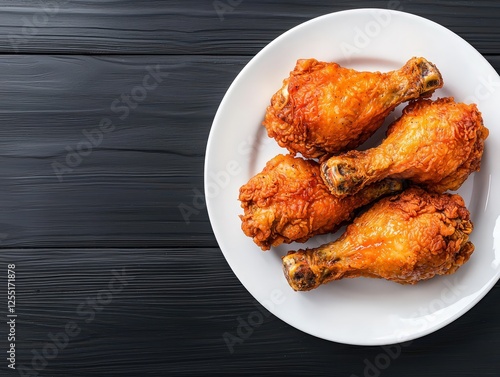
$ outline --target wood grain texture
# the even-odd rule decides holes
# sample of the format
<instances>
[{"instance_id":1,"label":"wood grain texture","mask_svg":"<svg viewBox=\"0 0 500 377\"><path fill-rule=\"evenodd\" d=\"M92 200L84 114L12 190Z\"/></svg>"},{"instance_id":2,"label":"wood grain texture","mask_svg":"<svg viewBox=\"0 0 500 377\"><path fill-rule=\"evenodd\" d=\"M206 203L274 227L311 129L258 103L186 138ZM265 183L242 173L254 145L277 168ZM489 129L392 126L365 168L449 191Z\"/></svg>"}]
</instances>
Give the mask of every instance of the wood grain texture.
<instances>
[{"instance_id":1,"label":"wood grain texture","mask_svg":"<svg viewBox=\"0 0 500 377\"><path fill-rule=\"evenodd\" d=\"M396 8L434 20L468 40L500 73L500 3L491 1L366 0L346 1L181 0L4 0L0 14L0 202L0 282L5 288L7 263L17 264L17 364L30 368L36 354L65 337L59 334L71 323L79 330L40 371L28 375L65 377L110 376L341 376L349 377L376 376L365 368L380 361L397 348L357 347L328 342L300 332L270 314L242 286L226 262L213 235L204 204L203 175L206 142L217 107L234 78L257 52L279 35L302 22L330 12L363 7ZM500 361L496 355L500 345L500 284L496 285L482 301L460 318L439 331L411 343L379 371L378 377L498 376ZM230 349L224 340L224 334L238 335L238 325L257 311L264 319L247 338ZM67 156L93 138L92 151L76 162ZM58 178L53 163L75 164ZM0 351L7 351L4 323L0 328ZM0 366L0 376L23 375L7 369L5 361ZM178 206L184 205L193 211L186 219ZM0 298L0 312L5 318L6 296ZM214 4L226 4L226 13L217 13ZM151 72L161 78L152 89ZM102 121L108 132L98 131Z\"/></svg>"},{"instance_id":2,"label":"wood grain texture","mask_svg":"<svg viewBox=\"0 0 500 377\"><path fill-rule=\"evenodd\" d=\"M363 375L366 361L374 363L379 355L388 352L380 347L356 347L329 342L310 336L288 326L261 307L241 285L228 267L218 248L190 249L186 248L143 249L76 249L2 250L0 265L15 263L17 272L18 363L29 368L36 351L40 352L62 332L68 323L75 323L80 330L77 335L69 337L68 343L42 371L42 376L88 376L121 375L125 376L260 375L289 375L342 376ZM500 287L496 287L470 312L438 332L414 341L409 346L401 347L401 355L391 360L390 367L384 370L383 376L442 376L444 370L456 376L494 376L499 365L493 360L500 345L500 327L498 323ZM261 313L262 323L254 328L251 334L231 350L224 340L224 334L229 333L238 336L238 324L256 312ZM111 292L110 284L117 292Z\"/></svg>"},{"instance_id":3,"label":"wood grain texture","mask_svg":"<svg viewBox=\"0 0 500 377\"><path fill-rule=\"evenodd\" d=\"M9 0L4 2L0 16L0 52L13 52L107 54L111 53L126 54L254 54L276 37L294 26L311 19L328 13L355 8L367 8L397 9L416 14L440 23L463 37L484 54L500 54L500 29L497 22L500 16L500 3L491 1L404 1L383 0L365 1L333 1L316 0L307 2L296 0L286 2L257 0L246 0L218 1L226 6L216 10L217 1L202 1L196 0L176 1L148 0L139 2L131 0L114 1L64 0Z\"/></svg>"},{"instance_id":4,"label":"wood grain texture","mask_svg":"<svg viewBox=\"0 0 500 377\"><path fill-rule=\"evenodd\" d=\"M198 245L216 246L204 206L203 187L203 173L205 145L216 108L230 82L248 59L240 58L146 56L131 57L43 56L4 56L0 60L2 66L0 94L5 100L0 105L0 167L3 183L0 189L2 246L50 246L54 247L107 245L120 246ZM164 77L154 90L148 91L145 99L128 105L122 99L122 95L132 96L148 74L148 67L155 67ZM107 133L99 130L102 119L110 119L115 129ZM186 216L179 208L185 204ZM112 109L114 101L120 101L116 108ZM81 161L74 158L75 154L81 156Z\"/></svg>"}]
</instances>

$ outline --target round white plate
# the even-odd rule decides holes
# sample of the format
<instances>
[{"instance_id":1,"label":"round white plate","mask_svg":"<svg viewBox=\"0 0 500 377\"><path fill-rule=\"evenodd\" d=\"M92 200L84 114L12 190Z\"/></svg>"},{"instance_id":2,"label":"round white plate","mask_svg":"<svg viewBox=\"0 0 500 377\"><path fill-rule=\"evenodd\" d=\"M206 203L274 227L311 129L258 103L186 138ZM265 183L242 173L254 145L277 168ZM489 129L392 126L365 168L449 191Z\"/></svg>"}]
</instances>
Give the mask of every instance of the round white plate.
<instances>
[{"instance_id":1,"label":"round white plate","mask_svg":"<svg viewBox=\"0 0 500 377\"><path fill-rule=\"evenodd\" d=\"M205 165L205 192L207 207L215 236L228 263L241 282L256 299L275 315L292 326L314 336L341 343L361 345L381 345L408 341L440 329L471 309L496 283L500 275L500 198L489 193L500 193L500 174L494 169L495 161L500 161L500 129L497 125L500 114L500 77L485 59L468 43L444 27L423 18L403 12L379 9L360 9L329 14L304 23L285 33L268 45L250 61L230 86L216 114L208 141ZM284 245L263 253L241 230L239 216L242 212L238 199L239 188L264 167L266 162L279 153L286 153L266 133L261 123L272 94L279 89L299 58L311 58L335 62L354 69L387 71L399 68L413 56L422 56L436 64L444 77L444 87L436 92L434 97L454 96L457 101L476 102L490 131L480 172L472 174L459 191L468 205L475 227L471 237L476 249L469 261L452 276L441 276L409 287L379 279L358 278L332 282L309 292L294 292L288 285L282 273L281 258L289 250L298 249L298 244ZM313 238L305 246L314 246L336 239L340 233ZM392 121L400 112L399 107L387 120ZM370 142L381 138L383 133L379 132Z\"/></svg>"}]
</instances>

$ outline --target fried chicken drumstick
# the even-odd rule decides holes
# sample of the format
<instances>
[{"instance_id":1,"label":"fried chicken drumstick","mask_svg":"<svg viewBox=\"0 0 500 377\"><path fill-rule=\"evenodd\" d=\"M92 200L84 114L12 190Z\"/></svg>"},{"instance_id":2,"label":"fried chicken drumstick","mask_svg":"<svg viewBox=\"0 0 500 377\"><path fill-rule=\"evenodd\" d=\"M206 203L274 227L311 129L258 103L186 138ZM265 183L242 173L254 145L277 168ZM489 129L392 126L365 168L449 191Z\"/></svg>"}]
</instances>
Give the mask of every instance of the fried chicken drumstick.
<instances>
[{"instance_id":1,"label":"fried chicken drumstick","mask_svg":"<svg viewBox=\"0 0 500 377\"><path fill-rule=\"evenodd\" d=\"M242 221L242 229L247 236L251 237L262 250L267 250L274 246L295 241L304 242L312 236L337 231L344 222L352 219L354 210L369 203L385 194L393 193L402 190L402 182L394 180L385 180L366 187L357 194L341 200L330 194L328 189L320 177L319 164L312 160L307 160L289 155L278 155L268 162L263 171L252 178L244 185L240 189L239 199L244 212L240 217Z\"/></svg>"},{"instance_id":2,"label":"fried chicken drumstick","mask_svg":"<svg viewBox=\"0 0 500 377\"><path fill-rule=\"evenodd\" d=\"M485 142L489 132L483 124L482 117L475 104L456 103L453 98L443 98L435 101L420 99L405 108L401 117L389 126L386 139L378 146L364 151L351 151L330 158L321 165L321 175L333 195L340 197L354 194L366 185L388 177L410 180L432 191L441 192L458 189L471 173L479 170Z\"/></svg>"},{"instance_id":3,"label":"fried chicken drumstick","mask_svg":"<svg viewBox=\"0 0 500 377\"><path fill-rule=\"evenodd\" d=\"M468 239L473 227L462 198L457 195L430 193L418 188L410 188L402 193L382 199L348 226L345 233L336 241L314 249L302 250L289 252L283 259L283 267L286 279L294 290L305 291L313 289L324 283L344 278L363 277L382 278L403 284L413 284L437 275L451 274L467 261L474 250L474 246Z\"/></svg>"},{"instance_id":4,"label":"fried chicken drumstick","mask_svg":"<svg viewBox=\"0 0 500 377\"><path fill-rule=\"evenodd\" d=\"M266 128L269 136L276 139L279 145L286 148L293 154L300 153L307 158L315 158L327 154L334 154L356 148L369 138L382 124L389 113L401 103L423 96L430 96L434 90L443 86L443 79L438 69L424 58L412 58L400 69L386 73L374 72L362 72L342 67L338 64L321 62L314 59L306 59L298 60L295 68L284 81L281 89L275 93L267 110L263 124Z\"/></svg>"}]
</instances>

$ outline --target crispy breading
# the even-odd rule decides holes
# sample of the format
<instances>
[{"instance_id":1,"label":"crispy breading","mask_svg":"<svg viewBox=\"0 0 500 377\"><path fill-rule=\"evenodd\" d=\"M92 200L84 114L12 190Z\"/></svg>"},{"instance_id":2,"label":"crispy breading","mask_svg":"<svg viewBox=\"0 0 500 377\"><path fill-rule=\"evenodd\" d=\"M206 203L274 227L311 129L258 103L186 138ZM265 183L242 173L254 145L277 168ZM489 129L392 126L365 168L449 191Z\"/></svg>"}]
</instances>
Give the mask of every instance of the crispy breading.
<instances>
[{"instance_id":1,"label":"crispy breading","mask_svg":"<svg viewBox=\"0 0 500 377\"><path fill-rule=\"evenodd\" d=\"M283 259L283 267L286 279L294 290L311 290L322 284L343 278L368 277L382 278L404 284L414 284L419 281L429 279L436 275L452 274L468 260L474 250L474 246L469 240L473 225L463 199L458 195L430 193L420 188L413 187L399 194L382 199L351 223L341 237L333 242L314 249L291 251Z\"/></svg>"},{"instance_id":2,"label":"crispy breading","mask_svg":"<svg viewBox=\"0 0 500 377\"><path fill-rule=\"evenodd\" d=\"M293 154L300 153L307 158L315 158L328 154L335 154L358 147L372 135L382 124L389 113L398 105L409 100L431 95L434 90L443 86L443 80L439 71L434 65L423 58L411 58L401 69L385 73L375 72L363 72L342 67L336 63L320 62L314 59L304 59L298 60L295 68L285 80L281 89L275 93L267 110L263 124L266 128L269 136L276 139L279 145L286 148Z\"/></svg>"},{"instance_id":3,"label":"crispy breading","mask_svg":"<svg viewBox=\"0 0 500 377\"><path fill-rule=\"evenodd\" d=\"M488 129L484 126L482 116L475 104L456 103L452 97L435 100L421 99L412 103L405 108L401 117L389 126L386 139L378 146L364 151L350 151L330 158L323 162L321 169L322 177L333 194L340 197L354 194L365 186L378 180L390 177L410 180L432 191L441 192L458 189L471 173L479 170L486 139L489 133Z\"/></svg>"},{"instance_id":4,"label":"crispy breading","mask_svg":"<svg viewBox=\"0 0 500 377\"><path fill-rule=\"evenodd\" d=\"M282 243L299 242L304 242L314 235L333 232L339 229L347 221L352 219L354 210L369 203L385 194L392 193L402 189L401 181L391 180L382 181L366 188L354 196L343 199L339 199L330 194L328 189L320 177L319 164L313 160L307 160L289 155L278 155L268 162L262 172L253 177L244 185L240 189L239 199L244 212L240 217L242 221L242 229L246 235L252 238L256 244L264 250L268 250L272 246L277 246Z\"/></svg>"}]
</instances>

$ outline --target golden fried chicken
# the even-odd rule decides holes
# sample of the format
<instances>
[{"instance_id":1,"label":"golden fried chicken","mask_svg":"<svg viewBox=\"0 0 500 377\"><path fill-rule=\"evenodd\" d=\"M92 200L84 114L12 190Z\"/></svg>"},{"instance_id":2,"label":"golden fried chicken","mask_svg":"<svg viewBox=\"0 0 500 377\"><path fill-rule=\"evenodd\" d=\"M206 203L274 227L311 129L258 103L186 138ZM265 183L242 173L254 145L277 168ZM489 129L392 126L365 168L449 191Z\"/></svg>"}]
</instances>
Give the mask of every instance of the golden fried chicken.
<instances>
[{"instance_id":1,"label":"golden fried chicken","mask_svg":"<svg viewBox=\"0 0 500 377\"><path fill-rule=\"evenodd\" d=\"M468 239L473 227L462 198L457 195L430 193L418 188L410 188L402 193L382 199L355 220L338 240L314 249L291 251L283 259L283 267L286 279L294 290L305 291L313 289L324 283L344 278L363 277L382 278L404 284L413 284L439 275L452 274L468 260L474 250L474 246Z\"/></svg>"},{"instance_id":2,"label":"golden fried chicken","mask_svg":"<svg viewBox=\"0 0 500 377\"><path fill-rule=\"evenodd\" d=\"M326 160L321 167L322 177L333 194L340 197L353 194L366 185L388 177L410 180L432 191L441 192L458 189L471 173L479 170L485 142L489 132L483 124L482 117L475 104L456 103L453 98L443 98L435 101L422 99L408 105L403 111L403 115L389 126L386 139L378 146L364 151L350 151Z\"/></svg>"},{"instance_id":3,"label":"golden fried chicken","mask_svg":"<svg viewBox=\"0 0 500 377\"><path fill-rule=\"evenodd\" d=\"M263 124L266 128L269 136L276 139L280 146L286 148L293 154L300 153L307 158L315 158L327 154L334 154L356 148L369 138L382 124L389 113L397 106L403 102L423 96L430 96L434 90L443 86L442 76L435 66L423 58L412 58L400 69L386 73L374 72L362 72L342 67L338 64L321 62L314 59L299 60L288 78L284 80L282 88L272 97L271 104L267 109Z\"/></svg>"},{"instance_id":4,"label":"golden fried chicken","mask_svg":"<svg viewBox=\"0 0 500 377\"><path fill-rule=\"evenodd\" d=\"M352 219L354 210L369 203L385 194L393 193L402 189L402 182L394 180L385 180L369 186L355 195L341 200L332 196L320 177L319 164L312 160L307 160L289 155L278 155L268 162L262 172L256 175L240 188L239 199L245 215L240 215L242 222L241 228L247 236L251 237L262 250L267 250L274 246L295 241L304 242L312 236L336 231L347 221Z\"/></svg>"}]
</instances>

